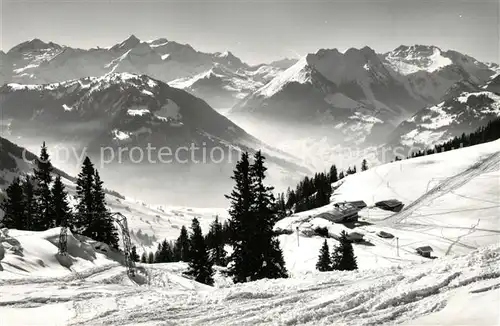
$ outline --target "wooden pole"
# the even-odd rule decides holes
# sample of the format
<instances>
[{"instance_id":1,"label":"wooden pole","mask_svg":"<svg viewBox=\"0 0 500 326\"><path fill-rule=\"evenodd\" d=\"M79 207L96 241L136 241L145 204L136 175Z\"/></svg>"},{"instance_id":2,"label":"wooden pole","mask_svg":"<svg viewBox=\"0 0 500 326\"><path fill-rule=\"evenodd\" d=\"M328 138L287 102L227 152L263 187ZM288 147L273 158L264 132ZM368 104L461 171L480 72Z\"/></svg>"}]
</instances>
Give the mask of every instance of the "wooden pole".
<instances>
[{"instance_id":1,"label":"wooden pole","mask_svg":"<svg viewBox=\"0 0 500 326\"><path fill-rule=\"evenodd\" d=\"M396 237L397 251L397 255L399 258L399 239L400 238Z\"/></svg>"}]
</instances>

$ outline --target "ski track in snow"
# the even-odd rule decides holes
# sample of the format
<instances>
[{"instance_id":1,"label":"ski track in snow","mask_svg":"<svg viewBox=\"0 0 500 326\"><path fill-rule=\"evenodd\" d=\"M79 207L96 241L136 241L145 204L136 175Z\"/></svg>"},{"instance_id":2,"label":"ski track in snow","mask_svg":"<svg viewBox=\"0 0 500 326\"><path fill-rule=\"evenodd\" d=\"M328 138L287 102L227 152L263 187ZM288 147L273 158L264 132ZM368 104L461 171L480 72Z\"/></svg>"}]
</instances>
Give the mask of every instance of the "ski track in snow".
<instances>
[{"instance_id":1,"label":"ski track in snow","mask_svg":"<svg viewBox=\"0 0 500 326\"><path fill-rule=\"evenodd\" d=\"M468 294L489 292L500 296L498 281L500 274L500 246L496 245L473 252L466 256L458 256L422 264L416 264L409 268L389 268L369 271L313 273L297 279L283 280L264 280L222 288L205 287L194 291L157 286L140 286L129 280L123 267L116 266L98 271L93 270L83 273L84 277L70 281L61 277L38 283L3 284L0 288L0 314L6 315L14 309L25 311L41 307L45 309L64 310L66 318L65 325L282 325L330 325L335 324L358 325L368 325L409 322L415 318L438 312L447 306L447 302L464 292ZM169 263L155 266L155 272L146 268L157 278L163 266L167 274ZM54 325L50 315L41 320L37 320L36 325ZM29 321L30 314L25 313L22 320ZM22 318L18 314L12 318Z\"/></svg>"}]
</instances>

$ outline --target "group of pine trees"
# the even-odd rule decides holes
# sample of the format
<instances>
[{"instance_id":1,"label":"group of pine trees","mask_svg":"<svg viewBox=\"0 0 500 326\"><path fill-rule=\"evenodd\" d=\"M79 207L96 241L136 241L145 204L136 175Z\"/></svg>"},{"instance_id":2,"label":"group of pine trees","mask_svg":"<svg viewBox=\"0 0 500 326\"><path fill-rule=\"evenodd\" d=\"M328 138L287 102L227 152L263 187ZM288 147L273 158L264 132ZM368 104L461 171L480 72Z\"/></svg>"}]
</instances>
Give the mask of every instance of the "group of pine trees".
<instances>
[{"instance_id":1,"label":"group of pine trees","mask_svg":"<svg viewBox=\"0 0 500 326\"><path fill-rule=\"evenodd\" d=\"M304 211L327 205L330 201L330 197L332 193L331 184L336 182L342 179L346 176L357 172L356 166L350 167L345 171L338 171L336 165L332 165L328 172L316 173L314 177L311 178L306 176L296 187L294 190L288 189L286 195L282 193L278 195L278 199L276 203L277 211L282 217L287 215L286 213L293 210L295 213ZM367 160L362 160L361 171L366 171L368 168Z\"/></svg>"},{"instance_id":2,"label":"group of pine trees","mask_svg":"<svg viewBox=\"0 0 500 326\"><path fill-rule=\"evenodd\" d=\"M342 231L340 235L339 245L334 247L331 253L326 238L320 250L320 252L316 266L317 270L322 271L330 271L334 270L349 271L357 269L357 263L352 244L350 240L349 240L345 231Z\"/></svg>"},{"instance_id":3,"label":"group of pine trees","mask_svg":"<svg viewBox=\"0 0 500 326\"><path fill-rule=\"evenodd\" d=\"M28 175L23 179L16 177L6 190L6 194L5 198L0 205L5 214L2 223L4 227L22 230L29 230L40 231L66 224L71 220L71 212L68 201L67 193L59 175L53 178L53 167L44 142L41 149L40 157L34 163L34 167L33 176Z\"/></svg>"},{"instance_id":4,"label":"group of pine trees","mask_svg":"<svg viewBox=\"0 0 500 326\"><path fill-rule=\"evenodd\" d=\"M140 258L138 255L135 260L144 263L155 263L178 262L180 261L189 262L190 242L187 228L182 226L179 237L174 241L167 241L166 239L159 243L155 252L143 253ZM228 223L221 223L217 216L210 226L210 230L204 238L211 259L215 265L225 266L226 256L224 249L224 245L228 243L229 228ZM137 252L134 246L131 251Z\"/></svg>"},{"instance_id":5,"label":"group of pine trees","mask_svg":"<svg viewBox=\"0 0 500 326\"><path fill-rule=\"evenodd\" d=\"M409 158L420 157L426 155L430 155L436 153L444 152L464 147L467 147L489 142L494 141L500 138L500 118L497 118L489 122L486 126L480 127L475 131L466 135L465 133L450 140L444 143L436 145L433 149L421 150L413 152Z\"/></svg>"},{"instance_id":6,"label":"group of pine trees","mask_svg":"<svg viewBox=\"0 0 500 326\"><path fill-rule=\"evenodd\" d=\"M118 238L111 215L106 206L103 185L98 172L94 168L88 156L84 161L81 173L78 175L76 193L77 204L74 212L70 207L66 190L60 175L53 176L54 172L46 146L44 141L41 149L40 156L35 160L33 176L27 176L23 179L16 177L6 190L6 197L0 205L5 214L2 223L4 227L22 230L42 231L59 226L69 227L71 231L108 244L116 248L118 247Z\"/></svg>"}]
</instances>

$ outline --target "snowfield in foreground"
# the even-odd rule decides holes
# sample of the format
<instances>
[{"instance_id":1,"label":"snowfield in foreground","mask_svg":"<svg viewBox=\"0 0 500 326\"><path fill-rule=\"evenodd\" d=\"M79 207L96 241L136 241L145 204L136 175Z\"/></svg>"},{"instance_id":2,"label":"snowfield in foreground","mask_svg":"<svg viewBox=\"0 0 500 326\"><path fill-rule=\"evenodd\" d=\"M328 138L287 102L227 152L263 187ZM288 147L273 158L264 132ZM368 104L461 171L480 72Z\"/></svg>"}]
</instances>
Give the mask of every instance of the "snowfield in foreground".
<instances>
[{"instance_id":1,"label":"snowfield in foreground","mask_svg":"<svg viewBox=\"0 0 500 326\"><path fill-rule=\"evenodd\" d=\"M478 249L465 256L451 256L421 264L414 264L405 268L395 267L353 272L312 272L293 279L265 280L224 287L209 287L184 278L179 274L186 268L183 263L148 265L139 266L150 275L142 286L128 279L124 267L112 262L97 267L71 272L64 276L53 274L55 264L46 265L46 277L25 276L14 279L5 276L10 274L0 273L0 313L3 325L254 325L367 325L401 323L412 325L493 325L499 323L500 275L500 244ZM31 259L28 254L42 255L45 261L57 252L56 246L47 246L34 253L26 249L25 257ZM26 238L20 241L24 245L44 236L14 232L15 236L9 239ZM14 255L8 248L6 257ZM11 265L1 260L2 266ZM75 249L73 255L82 253Z\"/></svg>"}]
</instances>

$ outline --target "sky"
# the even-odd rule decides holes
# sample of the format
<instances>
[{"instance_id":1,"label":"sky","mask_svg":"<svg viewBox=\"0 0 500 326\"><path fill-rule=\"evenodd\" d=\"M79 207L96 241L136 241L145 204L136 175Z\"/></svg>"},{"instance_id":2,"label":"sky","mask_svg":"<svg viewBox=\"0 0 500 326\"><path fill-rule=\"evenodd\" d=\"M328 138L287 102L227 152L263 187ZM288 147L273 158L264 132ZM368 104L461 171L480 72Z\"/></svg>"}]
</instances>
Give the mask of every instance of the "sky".
<instances>
[{"instance_id":1,"label":"sky","mask_svg":"<svg viewBox=\"0 0 500 326\"><path fill-rule=\"evenodd\" d=\"M6 51L18 43L36 38L68 46L84 48L111 46L122 41L132 34L145 41L162 37L182 43L188 43L199 51L213 52L229 50L246 62L252 64L268 62L286 57L299 57L322 48L336 48L343 51L351 47L370 46L378 52L385 52L402 45L422 44L439 46L443 49L453 49L470 55L481 61L500 62L499 27L499 0L261 0L175 0L171 1L149 0L1 0L0 13L1 18L0 43L2 51Z\"/></svg>"}]
</instances>

